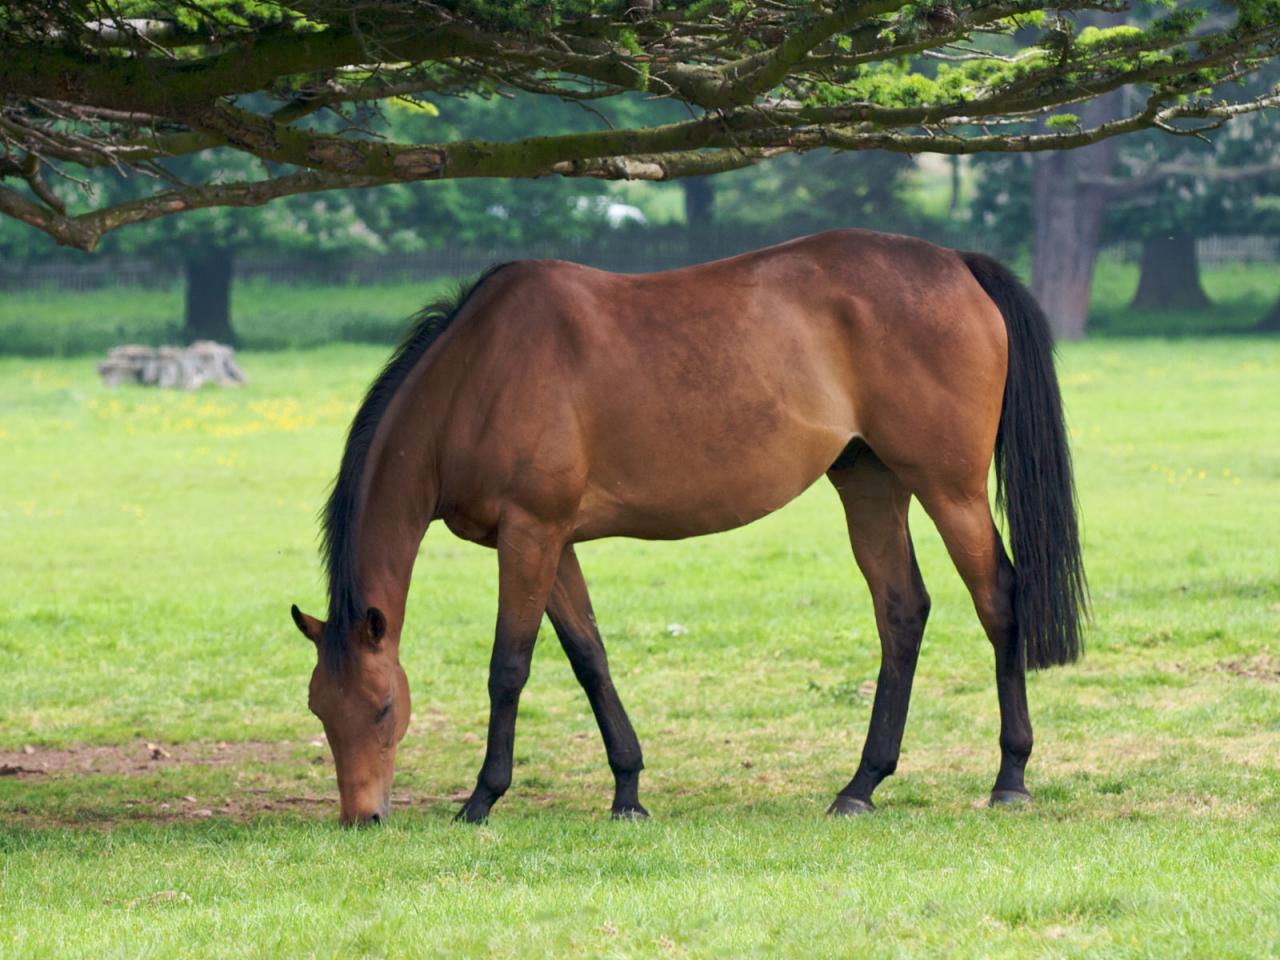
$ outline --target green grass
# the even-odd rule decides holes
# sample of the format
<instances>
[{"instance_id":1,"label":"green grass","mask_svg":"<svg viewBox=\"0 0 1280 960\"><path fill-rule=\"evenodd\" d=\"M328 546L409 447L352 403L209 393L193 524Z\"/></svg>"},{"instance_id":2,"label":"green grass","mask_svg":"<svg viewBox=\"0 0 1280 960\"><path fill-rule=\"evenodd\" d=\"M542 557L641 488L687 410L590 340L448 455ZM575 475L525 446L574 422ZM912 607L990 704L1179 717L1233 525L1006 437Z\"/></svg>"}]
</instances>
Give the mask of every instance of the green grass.
<instances>
[{"instance_id":1,"label":"green grass","mask_svg":"<svg viewBox=\"0 0 1280 960\"><path fill-rule=\"evenodd\" d=\"M452 291L456 283L450 280L362 286L291 286L255 280L236 284L232 296L233 325L245 349L272 350L307 347L341 340L393 344L403 332L407 317L438 296ZM176 342L183 326L183 287L172 286L153 288L111 287L90 291L59 291L48 287L0 294L0 354L31 356L68 356L103 352L122 343L162 344Z\"/></svg>"},{"instance_id":2,"label":"green grass","mask_svg":"<svg viewBox=\"0 0 1280 960\"><path fill-rule=\"evenodd\" d=\"M339 831L335 805L293 801L336 793L304 692L314 653L289 622L288 603L323 609L314 524L355 401L385 351L361 346L242 356L249 388L188 394L99 387L90 360L0 360L0 749L121 744L141 758L142 740L165 743L176 756L227 742L242 761L218 766L143 760L144 771L0 779L0 957L448 956L1258 957L1280 955L1280 422L1275 417L1278 340L1097 341L1063 348L1062 369L1074 441L1096 618L1083 663L1030 678L1037 745L1027 779L1039 802L1018 812L979 809L999 762L990 650L932 527L916 511L916 544L934 602L899 772L880 789L875 816L834 823L821 810L854 769L870 708L859 687L877 674L877 643L865 589L850 559L837 500L824 483L772 518L731 534L680 543L601 542L580 548L620 690L647 752L641 795L655 818L645 825L607 822L611 780L589 710L554 639L540 644L520 715L515 786L479 830L449 820L481 761L496 568L492 554L432 529L419 564L403 651L414 696L414 721L401 753L397 813L385 830Z\"/></svg>"},{"instance_id":3,"label":"green grass","mask_svg":"<svg viewBox=\"0 0 1280 960\"><path fill-rule=\"evenodd\" d=\"M272 350L306 348L341 341L390 344L403 332L406 318L425 303L455 288L452 280L370 286L288 286L259 281L237 283L233 293L233 326L247 350ZM106 288L89 292L62 291L46 288L0 294L0 355L65 356L100 353L122 343L164 344L178 341L182 325L183 291L178 285L166 288ZM1257 324L1280 297L1280 281L1275 264L1235 264L1204 270L1204 285L1214 304L1209 310L1138 312L1127 309L1138 281L1137 265L1102 258L1097 265L1090 333L1105 336L1179 336L1245 332Z\"/></svg>"}]
</instances>

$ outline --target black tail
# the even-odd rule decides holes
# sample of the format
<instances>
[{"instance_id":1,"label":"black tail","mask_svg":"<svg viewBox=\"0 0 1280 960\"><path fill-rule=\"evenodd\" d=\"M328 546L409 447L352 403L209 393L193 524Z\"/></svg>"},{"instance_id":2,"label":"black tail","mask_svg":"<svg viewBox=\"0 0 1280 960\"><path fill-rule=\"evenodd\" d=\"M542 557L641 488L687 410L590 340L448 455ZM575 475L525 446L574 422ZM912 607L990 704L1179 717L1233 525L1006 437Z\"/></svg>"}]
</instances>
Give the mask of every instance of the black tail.
<instances>
[{"instance_id":1,"label":"black tail","mask_svg":"<svg viewBox=\"0 0 1280 960\"><path fill-rule=\"evenodd\" d=\"M995 448L996 506L1006 514L1016 579L1014 604L1017 629L1028 667L1036 669L1076 661L1083 649L1082 628L1088 601L1077 522L1077 505L1059 387L1054 367L1053 344L1047 318L1033 296L1006 267L985 255L963 252L962 257L986 293L1001 310L1008 332L1008 370Z\"/></svg>"}]
</instances>

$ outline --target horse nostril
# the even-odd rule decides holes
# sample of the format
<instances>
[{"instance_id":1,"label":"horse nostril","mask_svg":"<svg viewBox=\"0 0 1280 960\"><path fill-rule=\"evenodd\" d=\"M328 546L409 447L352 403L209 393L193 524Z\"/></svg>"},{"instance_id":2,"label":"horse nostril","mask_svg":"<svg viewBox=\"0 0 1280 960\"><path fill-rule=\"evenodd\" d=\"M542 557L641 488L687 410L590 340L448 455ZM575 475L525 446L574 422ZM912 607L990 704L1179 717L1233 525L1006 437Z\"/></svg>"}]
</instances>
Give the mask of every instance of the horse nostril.
<instances>
[{"instance_id":1,"label":"horse nostril","mask_svg":"<svg viewBox=\"0 0 1280 960\"><path fill-rule=\"evenodd\" d=\"M383 819L382 815L379 813L373 813L365 818L364 822L369 825L378 825L382 823Z\"/></svg>"}]
</instances>

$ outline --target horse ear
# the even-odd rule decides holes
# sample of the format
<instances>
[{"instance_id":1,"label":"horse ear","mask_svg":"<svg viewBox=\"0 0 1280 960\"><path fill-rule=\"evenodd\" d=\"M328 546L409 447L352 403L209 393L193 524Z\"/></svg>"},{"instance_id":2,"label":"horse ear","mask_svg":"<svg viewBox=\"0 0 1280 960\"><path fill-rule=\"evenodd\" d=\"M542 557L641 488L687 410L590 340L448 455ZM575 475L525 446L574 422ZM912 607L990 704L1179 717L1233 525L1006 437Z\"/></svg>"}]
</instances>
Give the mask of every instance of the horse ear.
<instances>
[{"instance_id":1,"label":"horse ear","mask_svg":"<svg viewBox=\"0 0 1280 960\"><path fill-rule=\"evenodd\" d=\"M291 609L292 618L301 633L314 643L318 644L323 634L324 624L320 621L302 612L297 606L293 605Z\"/></svg>"},{"instance_id":2,"label":"horse ear","mask_svg":"<svg viewBox=\"0 0 1280 960\"><path fill-rule=\"evenodd\" d=\"M378 609L374 607L370 607L367 612L368 633L371 643L376 644L385 636L387 625L385 615Z\"/></svg>"}]
</instances>

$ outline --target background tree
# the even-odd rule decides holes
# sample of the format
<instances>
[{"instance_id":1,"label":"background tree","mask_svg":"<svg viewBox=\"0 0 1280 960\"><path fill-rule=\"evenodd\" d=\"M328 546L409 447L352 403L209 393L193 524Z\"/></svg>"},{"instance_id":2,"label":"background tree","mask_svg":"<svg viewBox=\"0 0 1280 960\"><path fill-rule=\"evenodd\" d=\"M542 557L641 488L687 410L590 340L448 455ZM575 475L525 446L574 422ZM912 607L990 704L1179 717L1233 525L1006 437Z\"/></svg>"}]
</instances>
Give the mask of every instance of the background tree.
<instances>
[{"instance_id":1,"label":"background tree","mask_svg":"<svg viewBox=\"0 0 1280 960\"><path fill-rule=\"evenodd\" d=\"M1210 305L1200 279L1196 240L1211 236L1277 235L1280 231L1280 129L1270 117L1259 114L1193 139L1171 138L1150 132L1116 141L1111 155L1091 169L1078 163L1069 168L1076 185L1059 189L1045 202L1044 162L1050 158L990 157L979 161L979 184L973 210L974 218L993 233L1007 256L1029 250L1029 237L1042 244L1063 243L1080 262L1078 271L1090 275L1104 242L1135 242L1141 245L1139 280L1131 305L1134 310L1192 310ZM1094 227L1086 238L1072 231L1082 219L1077 211L1062 210L1068 200L1081 201L1085 196L1093 206ZM1060 309L1053 317L1070 316L1083 334L1088 304L1086 287L1083 297L1068 315Z\"/></svg>"},{"instance_id":2,"label":"background tree","mask_svg":"<svg viewBox=\"0 0 1280 960\"><path fill-rule=\"evenodd\" d=\"M1118 142L1109 139L1074 150L1041 154L1035 159L1032 198L1034 209L1031 239L1031 289L1043 307L1059 339L1084 337L1097 251L1100 244L1108 194L1096 181L1112 173ZM1115 122L1125 114L1126 87L1108 91L1081 105L1078 114L1061 114L1046 121L1046 125L1079 123L1095 127ZM1088 14L1089 26L1123 29L1124 15L1114 13ZM1075 42L1070 22L1059 22L1052 43L1066 48Z\"/></svg>"},{"instance_id":3,"label":"background tree","mask_svg":"<svg viewBox=\"0 0 1280 960\"><path fill-rule=\"evenodd\" d=\"M385 245L400 250L438 250L450 246L514 247L526 244L583 242L605 222L599 206L582 200L603 195L606 184L597 178L495 179L491 178L395 184L376 191L349 190L344 193L360 217ZM430 142L434 140L467 140L486 136L499 140L518 140L549 128L585 132L621 113L632 115L645 112L645 104L616 102L588 111L576 102L520 93L503 96L393 100L365 112L360 121L379 136L399 142Z\"/></svg>"},{"instance_id":4,"label":"background tree","mask_svg":"<svg viewBox=\"0 0 1280 960\"><path fill-rule=\"evenodd\" d=\"M1123 143L1117 172L1098 184L1110 197L1106 234L1113 239L1141 242L1140 279L1131 307L1138 310L1199 308L1210 304L1201 282L1195 241L1211 235L1275 235L1280 232L1280 213L1268 199L1280 196L1280 127L1258 114L1195 141L1176 141L1142 134Z\"/></svg>"},{"instance_id":5,"label":"background tree","mask_svg":"<svg viewBox=\"0 0 1280 960\"><path fill-rule=\"evenodd\" d=\"M237 339L231 323L232 283L235 257L267 253L293 253L315 256L381 249L380 241L359 218L349 198L338 193L288 198L258 210L215 208L194 211L187 217L160 219L105 237L102 252L138 256L156 262L158 267L180 266L184 283L184 310L179 338L187 343L205 338L233 344ZM224 179L235 174L234 167L251 165L251 158L223 152L211 151L176 159L166 167L166 175L179 182ZM150 178L137 171L109 169L92 171L83 187L102 203L128 203L154 189ZM45 261L58 255L52 240L40 243L30 230L0 230L0 254L8 261ZM82 188L78 184L60 183L50 187L51 193L69 196Z\"/></svg>"},{"instance_id":6,"label":"background tree","mask_svg":"<svg viewBox=\"0 0 1280 960\"><path fill-rule=\"evenodd\" d=\"M705 229L710 227L713 221L716 192L712 179L709 175L686 177L681 181L684 193L684 211L687 224L694 229Z\"/></svg>"},{"instance_id":7,"label":"background tree","mask_svg":"<svg viewBox=\"0 0 1280 960\"><path fill-rule=\"evenodd\" d=\"M285 252L317 256L379 249L375 238L345 197L338 194L292 197L259 210L212 208L195 211L188 217L158 219L132 231L123 231L109 236L104 250L143 256L162 264L180 260L184 285L184 315L180 339L186 342L207 339L230 344L238 342L232 324L232 281L236 257ZM186 158L178 158L167 169L183 182L222 181L236 175L235 168L251 163L250 158L219 151L209 151ZM112 170L100 175L98 189L117 202L129 202L145 194L152 186L136 173L125 177Z\"/></svg>"},{"instance_id":8,"label":"background tree","mask_svg":"<svg viewBox=\"0 0 1280 960\"><path fill-rule=\"evenodd\" d=\"M849 153L821 150L809 154L783 156L761 167L722 174L715 178L720 220L751 236L747 242L755 245L838 226L855 226L937 233L937 225L926 228L908 212L902 200L904 178L914 167L912 157L882 150Z\"/></svg>"}]
</instances>

